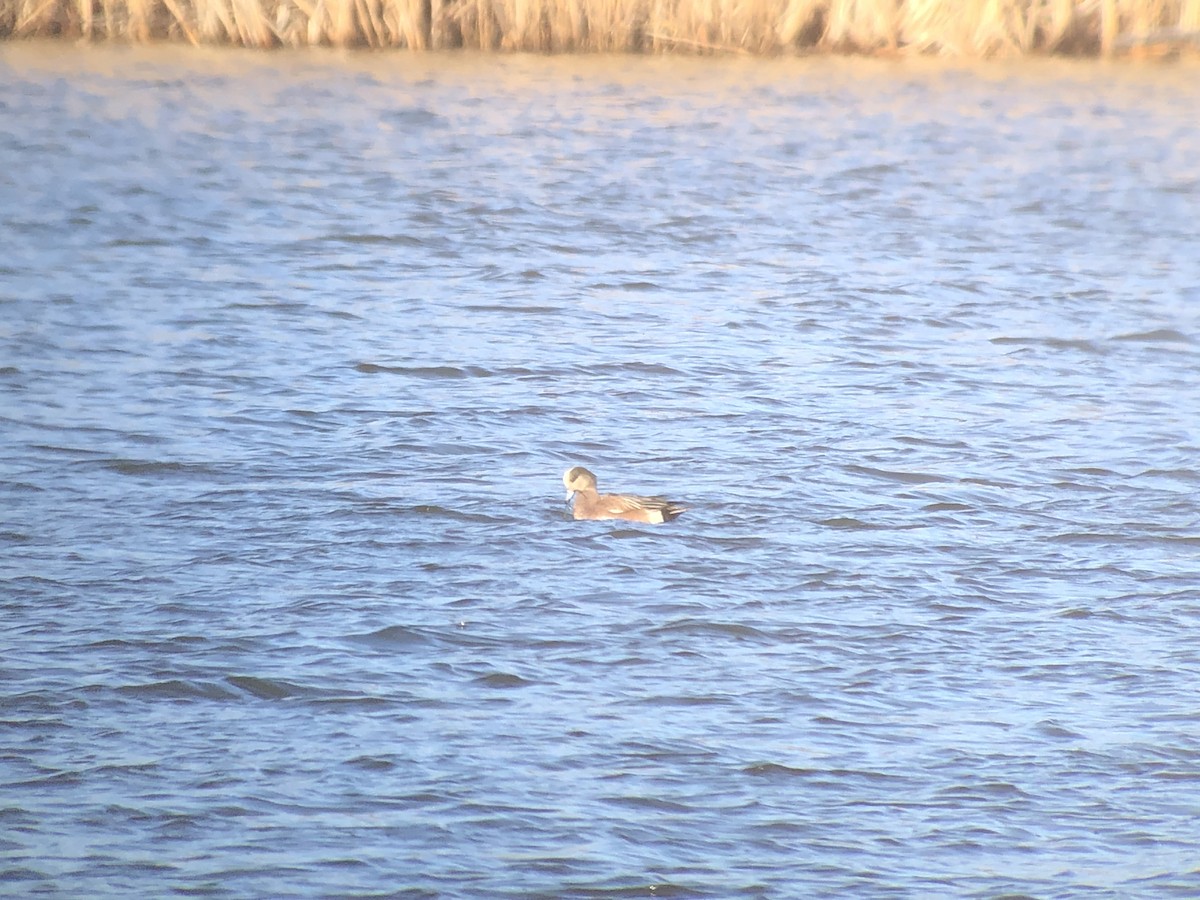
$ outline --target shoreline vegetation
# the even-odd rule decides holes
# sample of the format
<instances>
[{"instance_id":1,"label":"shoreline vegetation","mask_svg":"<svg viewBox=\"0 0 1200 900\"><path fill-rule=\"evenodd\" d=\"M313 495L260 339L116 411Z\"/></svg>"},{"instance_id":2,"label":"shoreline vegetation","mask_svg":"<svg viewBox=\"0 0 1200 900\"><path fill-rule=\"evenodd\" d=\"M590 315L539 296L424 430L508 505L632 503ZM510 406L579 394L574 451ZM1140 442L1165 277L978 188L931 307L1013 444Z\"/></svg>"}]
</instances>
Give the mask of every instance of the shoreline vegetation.
<instances>
[{"instance_id":1,"label":"shoreline vegetation","mask_svg":"<svg viewBox=\"0 0 1200 900\"><path fill-rule=\"evenodd\" d=\"M1036 55L1170 58L1182 55L1200 56L1200 0L0 0L0 39L53 38L91 42L116 41L136 43L158 41L265 48L323 46L424 50L478 49L499 51L681 53L936 55L969 59Z\"/></svg>"}]
</instances>

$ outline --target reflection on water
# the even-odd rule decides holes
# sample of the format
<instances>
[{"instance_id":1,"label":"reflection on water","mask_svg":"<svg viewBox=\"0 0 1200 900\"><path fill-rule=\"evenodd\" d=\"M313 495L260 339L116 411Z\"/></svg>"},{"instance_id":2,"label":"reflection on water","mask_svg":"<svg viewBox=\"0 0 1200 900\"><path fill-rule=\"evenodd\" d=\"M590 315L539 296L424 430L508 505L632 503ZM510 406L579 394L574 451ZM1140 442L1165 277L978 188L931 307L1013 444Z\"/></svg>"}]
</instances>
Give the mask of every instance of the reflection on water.
<instances>
[{"instance_id":1,"label":"reflection on water","mask_svg":"<svg viewBox=\"0 0 1200 900\"><path fill-rule=\"evenodd\" d=\"M1200 623L1200 431L1195 406L1200 368L1200 140L1194 70L1055 65L966 68L911 62L546 59L49 48L0 48L0 388L2 495L5 882L13 893L382 894L429 896L1191 895L1199 887L1197 810L1182 787L1200 777L1194 710L1200 675L1190 635ZM561 501L561 472L583 463L609 486L649 493L669 485L691 511L665 527L572 521Z\"/></svg>"}]
</instances>

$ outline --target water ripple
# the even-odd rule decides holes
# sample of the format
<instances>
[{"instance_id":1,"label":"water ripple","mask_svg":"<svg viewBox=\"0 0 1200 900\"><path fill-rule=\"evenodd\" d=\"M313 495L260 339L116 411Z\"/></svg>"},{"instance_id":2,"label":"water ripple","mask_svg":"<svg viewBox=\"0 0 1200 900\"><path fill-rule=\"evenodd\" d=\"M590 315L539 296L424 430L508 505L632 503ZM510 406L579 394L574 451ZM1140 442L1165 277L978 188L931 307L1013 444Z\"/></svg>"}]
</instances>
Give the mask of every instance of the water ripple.
<instances>
[{"instance_id":1,"label":"water ripple","mask_svg":"<svg viewBox=\"0 0 1200 900\"><path fill-rule=\"evenodd\" d=\"M456 897L1195 896L1200 831L1188 793L1200 779L1195 713L1200 529L1195 184L1200 142L1188 69L1043 64L948 69L935 61L635 60L209 53L3 46L0 175L0 360L0 580L5 884L22 895L196 894ZM691 508L667 527L571 520L559 479L572 464L595 469L604 489L670 495Z\"/></svg>"}]
</instances>

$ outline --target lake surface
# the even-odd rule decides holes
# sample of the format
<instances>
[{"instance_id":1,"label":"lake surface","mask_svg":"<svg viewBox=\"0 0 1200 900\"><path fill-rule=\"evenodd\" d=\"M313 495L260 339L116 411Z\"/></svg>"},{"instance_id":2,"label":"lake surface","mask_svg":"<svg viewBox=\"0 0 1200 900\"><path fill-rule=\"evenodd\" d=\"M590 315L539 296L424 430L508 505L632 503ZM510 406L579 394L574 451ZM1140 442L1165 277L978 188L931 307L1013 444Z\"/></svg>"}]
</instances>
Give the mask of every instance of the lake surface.
<instances>
[{"instance_id":1,"label":"lake surface","mask_svg":"<svg viewBox=\"0 0 1200 900\"><path fill-rule=\"evenodd\" d=\"M1195 897L1200 890L1200 69L1030 62L975 67L925 62L286 53L0 45L0 895L74 897ZM571 520L561 473L580 463L607 489L664 494L692 508L667 526Z\"/></svg>"}]
</instances>

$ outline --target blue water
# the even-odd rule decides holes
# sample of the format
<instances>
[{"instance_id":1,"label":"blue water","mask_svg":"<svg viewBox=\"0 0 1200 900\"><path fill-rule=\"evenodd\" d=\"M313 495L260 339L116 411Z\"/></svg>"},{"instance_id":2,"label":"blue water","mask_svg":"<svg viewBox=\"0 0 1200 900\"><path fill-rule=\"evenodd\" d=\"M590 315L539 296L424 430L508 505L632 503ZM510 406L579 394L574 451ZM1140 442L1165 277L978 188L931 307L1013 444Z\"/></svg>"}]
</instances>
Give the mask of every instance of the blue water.
<instances>
[{"instance_id":1,"label":"blue water","mask_svg":"<svg viewBox=\"0 0 1200 900\"><path fill-rule=\"evenodd\" d=\"M6 896L421 897L1191 897L1200 893L1200 404L1200 126L1195 68L1043 63L965 68L929 62L499 57L13 46L0 46L0 887ZM561 474L577 463L597 472L603 489L668 495L691 510L666 526L571 520Z\"/></svg>"}]
</instances>

